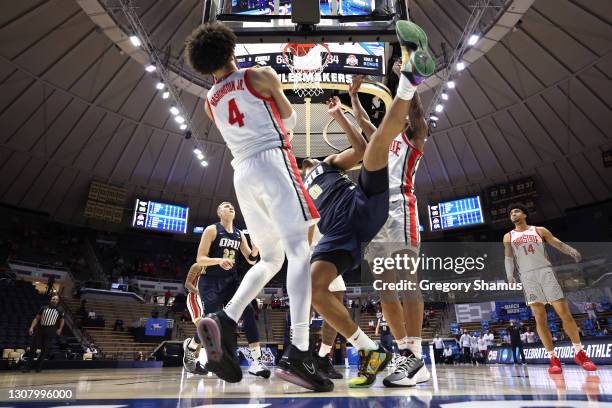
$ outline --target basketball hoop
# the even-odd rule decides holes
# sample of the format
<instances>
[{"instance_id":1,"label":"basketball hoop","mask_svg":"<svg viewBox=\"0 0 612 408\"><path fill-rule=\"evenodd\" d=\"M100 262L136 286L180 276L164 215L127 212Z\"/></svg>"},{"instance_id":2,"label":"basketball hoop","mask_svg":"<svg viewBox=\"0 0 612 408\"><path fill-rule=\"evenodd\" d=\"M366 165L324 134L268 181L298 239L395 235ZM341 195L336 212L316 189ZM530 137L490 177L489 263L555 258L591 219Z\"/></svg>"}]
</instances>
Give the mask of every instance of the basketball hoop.
<instances>
[{"instance_id":1,"label":"basketball hoop","mask_svg":"<svg viewBox=\"0 0 612 408\"><path fill-rule=\"evenodd\" d=\"M321 75L331 60L331 52L326 43L310 44L287 43L282 48L282 58L283 62L289 69L293 75L294 91L299 97L310 97L317 96L323 93L321 86Z\"/></svg>"}]
</instances>

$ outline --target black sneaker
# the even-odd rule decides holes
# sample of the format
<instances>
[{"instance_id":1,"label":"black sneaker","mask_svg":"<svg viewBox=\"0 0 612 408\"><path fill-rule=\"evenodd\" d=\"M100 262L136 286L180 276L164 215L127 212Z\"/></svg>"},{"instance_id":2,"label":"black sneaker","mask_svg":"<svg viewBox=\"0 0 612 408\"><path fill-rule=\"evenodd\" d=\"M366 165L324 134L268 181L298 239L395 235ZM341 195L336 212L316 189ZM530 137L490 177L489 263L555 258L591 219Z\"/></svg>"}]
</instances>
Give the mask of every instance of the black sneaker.
<instances>
[{"instance_id":1,"label":"black sneaker","mask_svg":"<svg viewBox=\"0 0 612 408\"><path fill-rule=\"evenodd\" d=\"M196 374L203 375L207 375L209 372L205 365L204 367L199 363L201 362L196 362L194 373Z\"/></svg>"},{"instance_id":2,"label":"black sneaker","mask_svg":"<svg viewBox=\"0 0 612 408\"><path fill-rule=\"evenodd\" d=\"M314 358L317 366L321 373L331 379L342 379L343 375L336 370L333 365L331 360L328 356L322 357L315 353Z\"/></svg>"},{"instance_id":3,"label":"black sneaker","mask_svg":"<svg viewBox=\"0 0 612 408\"><path fill-rule=\"evenodd\" d=\"M233 383L241 381L242 377L242 372L236 352L237 348L236 335L236 322L229 318L223 310L218 312L208 315L200 321L197 328L199 336L208 356L207 368L214 373L221 379Z\"/></svg>"},{"instance_id":4,"label":"black sneaker","mask_svg":"<svg viewBox=\"0 0 612 408\"><path fill-rule=\"evenodd\" d=\"M292 344L286 351L278 364L279 368L276 375L284 380L311 390L318 392L329 392L334 389L334 385L332 381L321 373L316 365L311 353L308 351L301 351Z\"/></svg>"}]
</instances>

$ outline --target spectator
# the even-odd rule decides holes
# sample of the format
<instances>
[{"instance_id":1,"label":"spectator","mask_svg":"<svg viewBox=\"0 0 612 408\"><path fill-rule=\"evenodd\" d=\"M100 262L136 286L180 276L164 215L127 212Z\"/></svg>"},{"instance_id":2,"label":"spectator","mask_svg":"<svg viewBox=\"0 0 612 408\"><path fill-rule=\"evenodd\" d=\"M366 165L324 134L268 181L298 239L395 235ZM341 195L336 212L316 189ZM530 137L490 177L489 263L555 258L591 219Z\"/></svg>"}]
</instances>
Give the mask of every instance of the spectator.
<instances>
[{"instance_id":1,"label":"spectator","mask_svg":"<svg viewBox=\"0 0 612 408\"><path fill-rule=\"evenodd\" d=\"M487 347L487 349L489 349L494 346L494 334L492 333L488 330L486 330L484 337L486 341Z\"/></svg>"},{"instance_id":2,"label":"spectator","mask_svg":"<svg viewBox=\"0 0 612 408\"><path fill-rule=\"evenodd\" d=\"M523 344L521 340L521 331L519 327L515 325L515 321L510 319L510 324L506 329L510 337L510 345L514 363L518 365L517 347L519 353L522 360L522 364L525 364L525 358L524 353Z\"/></svg>"},{"instance_id":3,"label":"spectator","mask_svg":"<svg viewBox=\"0 0 612 408\"><path fill-rule=\"evenodd\" d=\"M51 300L48 306L43 306L38 313L32 322L29 331L29 335L33 337L31 345L26 354L28 358L23 370L25 372L29 372L34 363L34 357L37 349L42 349L38 358L36 368L36 372L40 372L45 358L54 338L61 335L64 325L64 312L58 307L59 303L59 296L54 295Z\"/></svg>"},{"instance_id":4,"label":"spectator","mask_svg":"<svg viewBox=\"0 0 612 408\"><path fill-rule=\"evenodd\" d=\"M534 332L529 329L531 328L527 327L527 331L525 333L526 343L528 344L532 344L536 342L536 336Z\"/></svg>"},{"instance_id":5,"label":"spectator","mask_svg":"<svg viewBox=\"0 0 612 408\"><path fill-rule=\"evenodd\" d=\"M439 334L436 333L433 339L434 351L434 359L436 363L442 363L444 356L443 358L444 348L444 342L442 338L440 338Z\"/></svg>"},{"instance_id":6,"label":"spectator","mask_svg":"<svg viewBox=\"0 0 612 408\"><path fill-rule=\"evenodd\" d=\"M475 333L470 337L470 350L472 358L472 364L477 365L478 363L479 355L480 355L478 343L478 338Z\"/></svg>"},{"instance_id":7,"label":"spectator","mask_svg":"<svg viewBox=\"0 0 612 408\"><path fill-rule=\"evenodd\" d=\"M94 342L90 343L86 350L86 353L90 353L92 355L92 359L97 359L97 354L99 353L94 343L92 343Z\"/></svg>"},{"instance_id":8,"label":"spectator","mask_svg":"<svg viewBox=\"0 0 612 408\"><path fill-rule=\"evenodd\" d=\"M480 336L477 341L479 353L480 355L479 362L482 364L486 364L488 352L488 348L487 341L485 337L485 334L481 333Z\"/></svg>"},{"instance_id":9,"label":"spectator","mask_svg":"<svg viewBox=\"0 0 612 408\"><path fill-rule=\"evenodd\" d=\"M454 359L454 354L452 349L450 346L446 346L443 353L444 361L445 364L453 364L454 366L455 357Z\"/></svg>"},{"instance_id":10,"label":"spectator","mask_svg":"<svg viewBox=\"0 0 612 408\"><path fill-rule=\"evenodd\" d=\"M459 340L460 347L461 347L463 352L462 357L462 363L467 364L471 361L471 336L467 333L465 329L464 328L461 336Z\"/></svg>"},{"instance_id":11,"label":"spectator","mask_svg":"<svg viewBox=\"0 0 612 408\"><path fill-rule=\"evenodd\" d=\"M380 335L380 340L382 345L388 350L393 350L393 340L390 329L385 318L383 314L381 313L378 319L375 331L375 335Z\"/></svg>"}]
</instances>

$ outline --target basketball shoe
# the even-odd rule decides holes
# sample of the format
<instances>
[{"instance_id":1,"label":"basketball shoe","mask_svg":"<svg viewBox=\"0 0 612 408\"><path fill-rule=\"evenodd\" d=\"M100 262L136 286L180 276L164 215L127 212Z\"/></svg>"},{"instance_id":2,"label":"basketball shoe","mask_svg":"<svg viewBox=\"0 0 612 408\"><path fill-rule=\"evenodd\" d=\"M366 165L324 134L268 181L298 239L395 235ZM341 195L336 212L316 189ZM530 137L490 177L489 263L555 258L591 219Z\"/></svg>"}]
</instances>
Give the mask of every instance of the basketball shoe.
<instances>
[{"instance_id":1,"label":"basketball shoe","mask_svg":"<svg viewBox=\"0 0 612 408\"><path fill-rule=\"evenodd\" d=\"M249 349L249 355L250 365L248 370L249 374L256 376L262 377L266 379L270 377L271 373L267 366L263 363L261 355L255 359Z\"/></svg>"},{"instance_id":2,"label":"basketball shoe","mask_svg":"<svg viewBox=\"0 0 612 408\"><path fill-rule=\"evenodd\" d=\"M377 373L385 369L385 368L392 359L392 353L385 349L382 344L378 343L378 349L374 350L359 350L359 369L357 377L349 380L349 387L354 388L361 388L370 387L375 381Z\"/></svg>"},{"instance_id":3,"label":"basketball shoe","mask_svg":"<svg viewBox=\"0 0 612 408\"><path fill-rule=\"evenodd\" d=\"M405 387L414 386L420 383L428 381L430 378L430 373L422 360L418 358L409 350L401 350L399 355L396 359L395 371L383 380L383 384L388 387Z\"/></svg>"},{"instance_id":4,"label":"basketball shoe","mask_svg":"<svg viewBox=\"0 0 612 408\"><path fill-rule=\"evenodd\" d=\"M322 357L317 354L314 356L317 366L322 374L326 376L331 379L342 379L343 375L336 370L333 365L330 357L326 356Z\"/></svg>"},{"instance_id":5,"label":"basketball shoe","mask_svg":"<svg viewBox=\"0 0 612 408\"><path fill-rule=\"evenodd\" d=\"M236 322L229 318L223 310L208 315L199 322L197 328L199 336L206 351L208 359L207 368L214 373L221 379L233 383L241 381L242 377L242 372L236 352L237 347L236 336Z\"/></svg>"},{"instance_id":6,"label":"basketball shoe","mask_svg":"<svg viewBox=\"0 0 612 408\"><path fill-rule=\"evenodd\" d=\"M319 392L328 392L334 390L334 384L330 379L324 376L318 368L310 351L301 351L292 344L285 352L278 365L280 369L277 371L276 375L284 380L311 390Z\"/></svg>"},{"instance_id":7,"label":"basketball shoe","mask_svg":"<svg viewBox=\"0 0 612 408\"><path fill-rule=\"evenodd\" d=\"M426 33L417 25L409 21L400 20L396 24L396 33L401 46L402 56L402 66L401 71L410 81L415 86L434 73L435 69L435 63L427 48L428 41Z\"/></svg>"},{"instance_id":8,"label":"basketball shoe","mask_svg":"<svg viewBox=\"0 0 612 408\"><path fill-rule=\"evenodd\" d=\"M560 360L556 356L552 356L550 360L550 366L548 370L549 374L559 374L563 371Z\"/></svg>"},{"instance_id":9,"label":"basketball shoe","mask_svg":"<svg viewBox=\"0 0 612 408\"><path fill-rule=\"evenodd\" d=\"M597 369L595 365L589 358L587 355L584 350L580 350L575 356L575 363L580 366L587 371L596 371Z\"/></svg>"}]
</instances>

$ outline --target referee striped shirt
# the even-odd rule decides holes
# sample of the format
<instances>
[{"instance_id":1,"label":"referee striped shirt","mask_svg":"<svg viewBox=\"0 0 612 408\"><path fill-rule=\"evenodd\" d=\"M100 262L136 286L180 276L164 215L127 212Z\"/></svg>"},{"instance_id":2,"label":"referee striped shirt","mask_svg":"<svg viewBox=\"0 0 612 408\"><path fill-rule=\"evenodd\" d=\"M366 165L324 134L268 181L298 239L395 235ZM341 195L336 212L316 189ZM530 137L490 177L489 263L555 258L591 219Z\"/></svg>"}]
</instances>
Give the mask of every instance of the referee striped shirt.
<instances>
[{"instance_id":1,"label":"referee striped shirt","mask_svg":"<svg viewBox=\"0 0 612 408\"><path fill-rule=\"evenodd\" d=\"M48 306L43 306L38 313L41 317L40 321L40 325L44 327L53 327L57 324L60 319L63 319L64 314L61 310L56 307Z\"/></svg>"}]
</instances>

